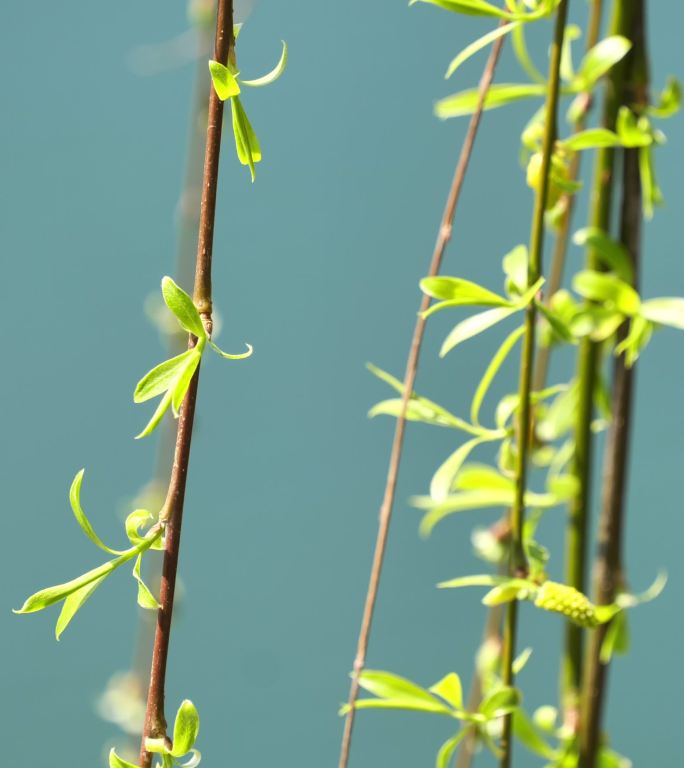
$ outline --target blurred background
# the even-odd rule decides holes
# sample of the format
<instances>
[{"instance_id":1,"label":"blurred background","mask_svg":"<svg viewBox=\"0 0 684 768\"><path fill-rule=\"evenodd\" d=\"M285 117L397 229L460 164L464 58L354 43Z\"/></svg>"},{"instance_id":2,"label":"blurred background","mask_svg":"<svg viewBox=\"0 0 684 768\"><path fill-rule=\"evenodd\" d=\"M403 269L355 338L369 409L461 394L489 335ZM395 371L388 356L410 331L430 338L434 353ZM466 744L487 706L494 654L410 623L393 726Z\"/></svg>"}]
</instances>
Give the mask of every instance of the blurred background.
<instances>
[{"instance_id":1,"label":"blurred background","mask_svg":"<svg viewBox=\"0 0 684 768\"><path fill-rule=\"evenodd\" d=\"M255 185L236 160L230 134L224 145L215 248L215 299L224 323L219 343L232 352L249 340L257 352L247 363L225 363L210 355L202 378L181 561L183 595L173 632L167 698L169 716L185 696L196 702L203 722L199 745L208 765L335 766L342 724L336 712L347 693L394 422L386 417L369 422L365 412L388 391L365 370L367 360L401 376L424 275L466 122L434 119L433 100L476 83L485 60L480 55L444 84L446 64L490 24L396 1L258 0L239 41L242 75L255 78L275 65L283 37L291 50L288 72L273 88L246 93L244 101L264 150ZM6 347L3 382L3 553L0 561L3 760L17 766L105 765L107 748L121 739L119 728L97 716L96 705L112 674L131 665L138 613L133 582L126 570L108 581L57 644L53 632L56 610L24 618L10 614L28 594L96 566L99 555L73 522L66 495L75 471L86 466L83 502L101 536L116 546L129 504L155 473L156 439L133 443L150 410L131 403L136 380L165 354L165 342L143 308L164 274L173 273L195 77L184 2L121 2L111 6L78 0L65 4L13 4L5 9L0 33L4 113L0 126L0 250ZM666 329L657 335L640 362L626 551L632 588L640 590L664 567L671 578L662 598L632 614L633 653L613 665L608 720L614 746L641 767L680 763L682 605L684 598L682 501L684 335ZM496 511L452 517L424 542L408 496L426 491L433 471L462 438L454 433L414 424L409 430L396 510L368 663L429 684L453 669L469 680L484 617L479 591L438 592L435 582L482 569L471 553L470 529L496 519ZM501 289L501 256L528 237L532 199L518 162L519 136L532 107L526 104L486 115L444 270ZM684 295L681 237L684 130L680 117L663 125L671 143L659 152L660 181L668 203L645 228L644 296ZM416 714L361 712L351 764L356 768L429 766L451 723ZM500 335L495 330L439 361L438 346L458 316L443 313L429 324L417 390L462 415ZM555 701L561 621L523 606L521 645L536 649L520 680L530 708ZM654 89L682 68L680 33L684 12L676 3L650 3ZM539 536L552 550L551 576L561 577L561 512L548 514ZM505 369L489 403L516 386L515 360ZM542 68L551 27L541 24L532 47ZM508 51L496 79L507 82L523 78ZM572 357L555 359L553 380L568 378ZM569 272L580 267L582 252L572 249ZM520 750L518 766L539 764ZM587 4L571 3L581 22Z\"/></svg>"}]
</instances>

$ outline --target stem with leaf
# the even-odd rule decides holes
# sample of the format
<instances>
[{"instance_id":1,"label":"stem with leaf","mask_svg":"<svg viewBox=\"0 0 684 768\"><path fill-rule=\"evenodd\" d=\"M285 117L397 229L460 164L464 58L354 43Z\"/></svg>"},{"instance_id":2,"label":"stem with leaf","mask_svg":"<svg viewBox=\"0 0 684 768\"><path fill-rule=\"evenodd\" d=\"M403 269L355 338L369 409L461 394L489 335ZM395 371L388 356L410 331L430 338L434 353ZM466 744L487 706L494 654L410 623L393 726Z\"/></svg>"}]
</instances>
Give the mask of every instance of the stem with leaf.
<instances>
[{"instance_id":1,"label":"stem with leaf","mask_svg":"<svg viewBox=\"0 0 684 768\"><path fill-rule=\"evenodd\" d=\"M388 537L405 434L407 408L415 383L426 322L424 314L430 303L430 296L423 295L413 335L404 378L401 410L396 424L382 504L380 509L378 530L352 676L338 768L347 768L349 759L356 710L355 706L359 693L359 677L365 667L367 651ZM429 270L429 276L434 277L439 273L445 250L452 236L453 221L484 108L485 99L491 85L503 44L502 36L494 43L480 81L477 104L471 118L458 160L441 223Z\"/></svg>"},{"instance_id":2,"label":"stem with leaf","mask_svg":"<svg viewBox=\"0 0 684 768\"><path fill-rule=\"evenodd\" d=\"M530 441L530 406L535 345L536 305L533 300L526 309L525 328L521 358L517 428L517 455L515 499L510 514L511 536L511 549L509 570L511 577L526 576L527 568L523 546L523 529L525 513L525 498ZM550 184L551 161L557 134L557 115L560 87L560 70L563 44L568 12L568 0L562 0L557 7L554 34L551 49L545 113L545 122L539 187L536 194L530 241L527 282L528 287L534 285L541 277L544 234L544 220ZM508 604L505 622L502 662L502 681L504 686L512 686L514 677L513 666L515 655L517 628L517 600ZM501 743L501 768L510 768L512 753L512 715L504 717L504 724Z\"/></svg>"},{"instance_id":3,"label":"stem with leaf","mask_svg":"<svg viewBox=\"0 0 684 768\"><path fill-rule=\"evenodd\" d=\"M623 352L615 359L613 386L613 418L605 451L601 516L599 521L598 550L595 572L595 598L599 605L612 603L624 584L622 552L626 498L626 488L632 420L634 372ZM580 765L584 768L596 768L599 748L603 706L607 681L608 664L600 657L607 626L602 626L593 634L587 655L580 744ZM623 188L621 208L620 239L630 257L633 277L632 285L637 289L641 252L642 195L638 149L625 149L623 155ZM643 0L635 0L630 37L634 46L628 62L629 71L625 85L625 101L634 107L638 113L647 107L648 72L645 29L645 12ZM628 334L628 324L624 323L618 333L618 343Z\"/></svg>"},{"instance_id":4,"label":"stem with leaf","mask_svg":"<svg viewBox=\"0 0 684 768\"><path fill-rule=\"evenodd\" d=\"M191 379L180 413L173 465L164 511L166 521L166 540L160 592L160 608L158 612L146 713L140 753L141 768L150 768L153 756L146 746L147 739L167 739L167 727L164 712L164 691L180 543L183 510L199 375L199 363ZM194 302L202 318L208 336L212 331L211 266L223 114L223 103L212 88L209 95L208 119L202 195L195 277ZM219 0L216 20L215 59L220 62L228 61L233 44L233 0ZM194 348L198 342L196 336L190 333L189 348Z\"/></svg>"},{"instance_id":5,"label":"stem with leaf","mask_svg":"<svg viewBox=\"0 0 684 768\"><path fill-rule=\"evenodd\" d=\"M587 552L592 453L592 435L591 428L594 410L594 395L597 384L600 345L587 337L581 341L577 364L578 398L574 431L575 439L574 472L577 482L577 491L569 506L566 539L566 582L581 592L586 592ZM606 233L610 227L614 182L615 149L603 146L597 152L591 198L590 225ZM570 725L576 725L580 686L582 681L583 630L568 622L566 632L563 671L564 710ZM614 64L607 77L604 108L602 122L604 128L614 131L619 108L623 102L622 98L626 58ZM614 0L610 34L629 36L632 0ZM600 253L591 247L587 253L587 269L601 270Z\"/></svg>"}]
</instances>

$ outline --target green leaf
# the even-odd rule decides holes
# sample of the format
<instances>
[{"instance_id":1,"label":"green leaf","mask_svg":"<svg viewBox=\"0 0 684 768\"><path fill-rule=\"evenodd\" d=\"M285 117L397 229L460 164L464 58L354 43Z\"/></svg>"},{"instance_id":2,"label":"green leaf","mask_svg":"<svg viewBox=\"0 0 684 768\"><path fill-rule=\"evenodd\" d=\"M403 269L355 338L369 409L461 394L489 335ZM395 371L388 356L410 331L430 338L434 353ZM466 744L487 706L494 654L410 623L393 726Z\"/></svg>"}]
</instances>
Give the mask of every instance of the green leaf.
<instances>
[{"instance_id":1,"label":"green leaf","mask_svg":"<svg viewBox=\"0 0 684 768\"><path fill-rule=\"evenodd\" d=\"M209 340L209 344L212 349L220 356L225 359L236 360L241 360L246 359L252 356L253 352L253 347L249 344L244 344L247 348L247 352L235 354L230 354L223 351L211 340Z\"/></svg>"},{"instance_id":2,"label":"green leaf","mask_svg":"<svg viewBox=\"0 0 684 768\"><path fill-rule=\"evenodd\" d=\"M641 315L648 320L652 322L684 330L684 298L657 298L643 302L641 306Z\"/></svg>"},{"instance_id":3,"label":"green leaf","mask_svg":"<svg viewBox=\"0 0 684 768\"><path fill-rule=\"evenodd\" d=\"M189 349L179 355L161 363L147 373L137 384L134 393L134 403L141 403L153 398L166 391L172 389L175 382L192 356L194 349Z\"/></svg>"},{"instance_id":4,"label":"green leaf","mask_svg":"<svg viewBox=\"0 0 684 768\"><path fill-rule=\"evenodd\" d=\"M81 506L80 497L82 483L85 469L83 469L78 472L73 481L70 488L69 495L70 504L75 517L79 525L88 538L99 548L111 554L118 555L123 552L112 549L105 545L95 532L93 528Z\"/></svg>"},{"instance_id":5,"label":"green leaf","mask_svg":"<svg viewBox=\"0 0 684 768\"><path fill-rule=\"evenodd\" d=\"M453 488L461 490L477 490L498 489L509 490L514 489L515 485L514 480L499 473L495 468L488 465L475 463L471 463L464 466L454 481Z\"/></svg>"},{"instance_id":6,"label":"green leaf","mask_svg":"<svg viewBox=\"0 0 684 768\"><path fill-rule=\"evenodd\" d=\"M573 237L573 242L578 246L590 248L598 257L603 266L614 272L622 280L631 284L633 279L633 271L630 257L626 248L620 243L609 236L599 228L589 227L578 230Z\"/></svg>"},{"instance_id":7,"label":"green leaf","mask_svg":"<svg viewBox=\"0 0 684 768\"><path fill-rule=\"evenodd\" d=\"M517 342L524 335L525 327L521 326L513 331L505 340L499 348L490 362L477 388L472 401L470 415L471 421L475 424L479 424L479 414L482 403L494 378Z\"/></svg>"},{"instance_id":8,"label":"green leaf","mask_svg":"<svg viewBox=\"0 0 684 768\"><path fill-rule=\"evenodd\" d=\"M502 264L504 272L507 277L507 283L506 290L519 296L523 294L527 288L528 274L528 248L524 245L519 245L504 256Z\"/></svg>"},{"instance_id":9,"label":"green leaf","mask_svg":"<svg viewBox=\"0 0 684 768\"><path fill-rule=\"evenodd\" d=\"M66 598L70 595L93 582L109 575L120 566L135 556L140 550L140 546L127 551L118 557L95 568L68 582L44 589L34 594L27 599L21 609L14 612L20 614L36 612L45 608Z\"/></svg>"},{"instance_id":10,"label":"green leaf","mask_svg":"<svg viewBox=\"0 0 684 768\"><path fill-rule=\"evenodd\" d=\"M512 31L521 22L513 22L500 26L479 38L462 50L450 63L444 78L449 79L461 65L471 57L491 43L502 37Z\"/></svg>"},{"instance_id":11,"label":"green leaf","mask_svg":"<svg viewBox=\"0 0 684 768\"><path fill-rule=\"evenodd\" d=\"M462 684L460 678L457 674L452 672L448 674L432 686L430 687L429 691L437 695L443 699L455 709L459 710L463 710L463 697Z\"/></svg>"},{"instance_id":12,"label":"green leaf","mask_svg":"<svg viewBox=\"0 0 684 768\"><path fill-rule=\"evenodd\" d=\"M240 94L240 87L235 76L228 67L214 60L209 60L209 68L213 85L216 93L221 101L225 101Z\"/></svg>"},{"instance_id":13,"label":"green leaf","mask_svg":"<svg viewBox=\"0 0 684 768\"><path fill-rule=\"evenodd\" d=\"M231 100L232 114L232 122L237 154L239 160L241 164L249 166L252 182L255 180L255 164L262 160L260 144L239 98L235 97Z\"/></svg>"},{"instance_id":14,"label":"green leaf","mask_svg":"<svg viewBox=\"0 0 684 768\"><path fill-rule=\"evenodd\" d=\"M519 692L513 688L504 687L490 694L484 699L479 708L479 712L489 720L504 716L512 712L520 705L521 698Z\"/></svg>"},{"instance_id":15,"label":"green leaf","mask_svg":"<svg viewBox=\"0 0 684 768\"><path fill-rule=\"evenodd\" d=\"M432 298L447 302L452 306L473 305L498 306L510 306L510 302L506 299L473 282L463 279L452 277L427 277L420 281L421 290Z\"/></svg>"},{"instance_id":16,"label":"green leaf","mask_svg":"<svg viewBox=\"0 0 684 768\"><path fill-rule=\"evenodd\" d=\"M535 726L529 719L522 708L516 708L513 714L513 731L518 740L529 750L533 753L541 756L549 760L556 760L558 756L554 749L546 742L538 732Z\"/></svg>"},{"instance_id":17,"label":"green leaf","mask_svg":"<svg viewBox=\"0 0 684 768\"><path fill-rule=\"evenodd\" d=\"M629 649L629 634L627 616L626 611L620 611L612 620L607 627L600 650L600 657L601 663L605 665L609 664L614 654L618 654L622 655L627 653Z\"/></svg>"},{"instance_id":18,"label":"green leaf","mask_svg":"<svg viewBox=\"0 0 684 768\"><path fill-rule=\"evenodd\" d=\"M512 582L493 587L482 599L483 605L490 607L511 602L518 599L521 593L526 593L529 589L529 585L525 583L521 585L516 582Z\"/></svg>"},{"instance_id":19,"label":"green leaf","mask_svg":"<svg viewBox=\"0 0 684 768\"><path fill-rule=\"evenodd\" d=\"M483 437L477 437L463 444L447 458L437 470L432 479L430 486L430 495L435 502L442 502L447 498L452 489L454 479L458 474L462 466L474 448L478 445L485 441Z\"/></svg>"},{"instance_id":20,"label":"green leaf","mask_svg":"<svg viewBox=\"0 0 684 768\"><path fill-rule=\"evenodd\" d=\"M188 700L184 700L178 710L174 724L172 756L179 757L188 753L194 745L198 735L200 723L198 713L196 708L192 702Z\"/></svg>"},{"instance_id":21,"label":"green leaf","mask_svg":"<svg viewBox=\"0 0 684 768\"><path fill-rule=\"evenodd\" d=\"M269 85L278 80L282 75L287 67L288 57L288 47L285 41L281 41L283 46L281 56L276 66L267 74L257 79L251 80L241 80L242 84L251 87L261 87Z\"/></svg>"},{"instance_id":22,"label":"green leaf","mask_svg":"<svg viewBox=\"0 0 684 768\"><path fill-rule=\"evenodd\" d=\"M622 146L630 148L642 147L651 145L654 140L652 131L649 120L643 117L638 118L632 110L626 106L621 106L618 112L616 126L616 130L621 142Z\"/></svg>"},{"instance_id":23,"label":"green leaf","mask_svg":"<svg viewBox=\"0 0 684 768\"><path fill-rule=\"evenodd\" d=\"M444 357L452 350L461 343L476 336L514 314L519 309L507 307L499 307L474 315L458 323L452 330L443 343L439 353L440 357Z\"/></svg>"},{"instance_id":24,"label":"green leaf","mask_svg":"<svg viewBox=\"0 0 684 768\"><path fill-rule=\"evenodd\" d=\"M183 329L201 339L206 338L206 332L201 317L190 296L175 283L171 277L165 276L162 280L161 287L164 300L167 306L177 319Z\"/></svg>"},{"instance_id":25,"label":"green leaf","mask_svg":"<svg viewBox=\"0 0 684 768\"><path fill-rule=\"evenodd\" d=\"M150 610L158 610L160 605L141 577L142 552L136 559L133 571L133 576L136 580L138 584L137 604L141 607Z\"/></svg>"},{"instance_id":26,"label":"green leaf","mask_svg":"<svg viewBox=\"0 0 684 768\"><path fill-rule=\"evenodd\" d=\"M183 365L179 370L178 374L173 384L171 405L174 416L178 417L180 409L192 379L201 361L202 353L199 345L190 350L188 357Z\"/></svg>"},{"instance_id":27,"label":"green leaf","mask_svg":"<svg viewBox=\"0 0 684 768\"><path fill-rule=\"evenodd\" d=\"M140 528L152 521L154 517L148 510L142 509L136 509L127 516L125 523L125 528L127 536L133 546L137 546L143 542L145 537L140 532Z\"/></svg>"},{"instance_id":28,"label":"green leaf","mask_svg":"<svg viewBox=\"0 0 684 768\"><path fill-rule=\"evenodd\" d=\"M102 583L106 579L106 575L86 585L71 594L65 599L56 624L55 633L56 640L59 641L62 634L76 614L94 592Z\"/></svg>"},{"instance_id":29,"label":"green leaf","mask_svg":"<svg viewBox=\"0 0 684 768\"><path fill-rule=\"evenodd\" d=\"M453 716L453 711L442 702L426 690L406 679L392 673L372 670L366 670L359 676L359 683L362 688L380 699L383 703L366 700L358 700L356 707L381 707L407 709L444 714Z\"/></svg>"},{"instance_id":30,"label":"green leaf","mask_svg":"<svg viewBox=\"0 0 684 768\"><path fill-rule=\"evenodd\" d=\"M576 79L575 88L580 91L591 91L595 83L626 55L632 46L631 42L623 36L616 35L605 38L587 52L580 66Z\"/></svg>"},{"instance_id":31,"label":"green leaf","mask_svg":"<svg viewBox=\"0 0 684 768\"><path fill-rule=\"evenodd\" d=\"M580 151L606 147L611 147L620 146L622 142L619 136L614 132L604 128L593 128L584 130L577 133L560 142L564 149L570 151Z\"/></svg>"},{"instance_id":32,"label":"green leaf","mask_svg":"<svg viewBox=\"0 0 684 768\"><path fill-rule=\"evenodd\" d=\"M590 270L585 270L576 274L573 280L573 288L580 295L589 300L604 303L607 309L613 307L622 313L629 316L637 314L640 309L640 298L637 292L629 285L614 275Z\"/></svg>"},{"instance_id":33,"label":"green leaf","mask_svg":"<svg viewBox=\"0 0 684 768\"><path fill-rule=\"evenodd\" d=\"M655 176L654 158L653 145L646 147L639 148L639 159L640 175L642 187L642 203L644 215L646 219L651 220L654 214L654 208L663 204L664 200L662 193Z\"/></svg>"},{"instance_id":34,"label":"green leaf","mask_svg":"<svg viewBox=\"0 0 684 768\"><path fill-rule=\"evenodd\" d=\"M501 107L520 100L531 98L543 97L547 91L543 84L495 84L488 90L484 103L484 109L488 110ZM434 109L436 116L442 119L448 119L472 114L477 107L479 96L479 89L469 89L440 100L436 103Z\"/></svg>"},{"instance_id":35,"label":"green leaf","mask_svg":"<svg viewBox=\"0 0 684 768\"><path fill-rule=\"evenodd\" d=\"M409 0L409 6L420 2L434 5L456 13L467 15L495 17L510 20L530 21L542 18L550 15L558 4L559 0L542 0L534 10L525 12L514 12L503 10L484 0Z\"/></svg>"},{"instance_id":36,"label":"green leaf","mask_svg":"<svg viewBox=\"0 0 684 768\"><path fill-rule=\"evenodd\" d=\"M668 118L674 115L680 110L682 98L682 90L681 85L676 78L670 77L667 82L656 103L647 109L648 114L661 119Z\"/></svg>"},{"instance_id":37,"label":"green leaf","mask_svg":"<svg viewBox=\"0 0 684 768\"><path fill-rule=\"evenodd\" d=\"M448 768L451 759L460 743L470 730L467 728L463 728L454 736L443 743L437 755L435 768Z\"/></svg>"},{"instance_id":38,"label":"green leaf","mask_svg":"<svg viewBox=\"0 0 684 768\"><path fill-rule=\"evenodd\" d=\"M483 586L492 587L501 585L510 582L510 577L501 575L484 574L482 575L474 575L456 578L436 584L438 588L461 588L473 586Z\"/></svg>"},{"instance_id":39,"label":"green leaf","mask_svg":"<svg viewBox=\"0 0 684 768\"><path fill-rule=\"evenodd\" d=\"M533 649L529 647L525 649L514 659L512 667L513 672L516 676L520 674L527 664L533 653Z\"/></svg>"},{"instance_id":40,"label":"green leaf","mask_svg":"<svg viewBox=\"0 0 684 768\"><path fill-rule=\"evenodd\" d=\"M137 768L139 767L122 759L117 755L113 747L109 754L109 768Z\"/></svg>"}]
</instances>

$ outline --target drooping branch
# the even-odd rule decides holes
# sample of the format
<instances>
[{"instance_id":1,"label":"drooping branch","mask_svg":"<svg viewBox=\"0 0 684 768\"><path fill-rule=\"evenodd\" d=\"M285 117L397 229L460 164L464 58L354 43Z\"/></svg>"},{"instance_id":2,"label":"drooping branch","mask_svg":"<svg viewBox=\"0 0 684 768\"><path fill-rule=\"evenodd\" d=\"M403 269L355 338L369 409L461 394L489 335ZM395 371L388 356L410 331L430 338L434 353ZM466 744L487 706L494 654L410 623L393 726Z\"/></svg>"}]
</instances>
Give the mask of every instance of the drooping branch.
<instances>
[{"instance_id":1,"label":"drooping branch","mask_svg":"<svg viewBox=\"0 0 684 768\"><path fill-rule=\"evenodd\" d=\"M523 347L521 355L517 428L516 488L514 502L510 513L511 547L509 571L511 576L526 576L527 568L523 547L523 530L525 514L525 497L530 441L530 426L532 379L535 352L536 306L532 301L526 311ZM539 186L536 194L530 240L527 283L531 287L542 274L544 235L544 218L547 205L550 182L551 161L557 134L557 115L560 87L560 74L562 51L568 12L568 0L561 0L557 8L554 35L551 47L545 114L545 121ZM504 685L512 686L514 678L513 666L516 644L518 604L515 599L508 605L505 623L502 659L502 677ZM501 744L500 768L510 768L512 753L512 715L505 716Z\"/></svg>"},{"instance_id":2,"label":"drooping branch","mask_svg":"<svg viewBox=\"0 0 684 768\"><path fill-rule=\"evenodd\" d=\"M635 370L626 365L625 355L620 355L615 359L613 386L613 418L605 451L601 514L599 522L598 549L595 570L595 599L598 604L614 603L616 592L624 586L622 550L626 508L626 491L631 433ZM594 768L598 763L603 707L606 689L608 668L601 660L601 648L607 629L605 625L594 632L588 651L582 711L580 750L580 765L584 768ZM637 289L641 254L642 197L638 149L625 149L623 155L623 188L621 208L620 239L630 257L633 275L633 285ZM632 21L631 37L633 46L626 86L625 101L638 109L646 107L648 79L645 33L645 13L643 0L636 0ZM619 329L618 342L625 338L628 331L626 324Z\"/></svg>"},{"instance_id":3,"label":"drooping branch","mask_svg":"<svg viewBox=\"0 0 684 768\"><path fill-rule=\"evenodd\" d=\"M339 768L347 768L349 759L355 716L355 705L359 692L359 676L364 668L383 563L386 550L406 427L406 414L409 400L415 384L426 321L423 314L430 304L430 298L425 295L422 299L414 330L404 378L401 410L396 423L384 493L379 515L379 524L353 670L339 761ZM502 47L504 38L500 38L494 43L480 81L477 104L470 121L457 164L442 219L428 274L433 277L439 273L446 248L452 236L453 221L483 112L486 95L491 85Z\"/></svg>"},{"instance_id":4,"label":"drooping branch","mask_svg":"<svg viewBox=\"0 0 684 768\"><path fill-rule=\"evenodd\" d=\"M176 444L170 482L162 516L166 523L164 557L160 590L160 608L158 612L146 713L140 753L141 768L150 768L153 756L145 748L146 738L167 738L167 727L164 712L165 683L182 524L185 490L189 461L199 376L199 365L189 387L181 409L176 436ZM223 105L212 88L209 98L207 133L197 255L196 260L194 299L209 335L212 329L211 269L216 199L217 195L223 113ZM216 23L215 60L226 63L233 44L233 0L219 0ZM189 347L196 345L196 338L190 336Z\"/></svg>"}]
</instances>

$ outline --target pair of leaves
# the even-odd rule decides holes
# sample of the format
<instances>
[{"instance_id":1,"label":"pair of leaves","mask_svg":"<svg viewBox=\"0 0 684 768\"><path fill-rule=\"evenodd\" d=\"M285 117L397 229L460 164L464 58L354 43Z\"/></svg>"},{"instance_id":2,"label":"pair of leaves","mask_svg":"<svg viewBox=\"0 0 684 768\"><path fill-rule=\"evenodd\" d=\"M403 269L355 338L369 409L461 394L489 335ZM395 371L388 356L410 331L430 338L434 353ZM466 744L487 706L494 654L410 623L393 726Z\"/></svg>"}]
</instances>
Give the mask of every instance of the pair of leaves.
<instances>
[{"instance_id":1,"label":"pair of leaves","mask_svg":"<svg viewBox=\"0 0 684 768\"><path fill-rule=\"evenodd\" d=\"M439 353L442 358L461 343L476 336L518 312L522 311L532 302L544 283L544 278L540 278L520 295L505 298L471 281L453 277L429 277L421 280L420 287L425 294L439 301L423 313L426 318L446 308L472 305L489 306L493 308L469 317L457 324L444 341ZM517 250L526 256L526 251ZM512 284L509 278L508 285Z\"/></svg>"},{"instance_id":2,"label":"pair of leaves","mask_svg":"<svg viewBox=\"0 0 684 768\"><path fill-rule=\"evenodd\" d=\"M286 69L288 58L288 51L287 44L282 40L283 47L280 59L272 71L262 77L252 80L238 80L239 72L232 62L225 64L212 60L208 63L214 89L218 97L222 101L231 100L232 123L237 155L240 163L249 167L252 183L256 176L255 166L262 158L260 143L246 113L239 96L241 92L240 84L250 87L263 87L269 85L279 79Z\"/></svg>"},{"instance_id":3,"label":"pair of leaves","mask_svg":"<svg viewBox=\"0 0 684 768\"><path fill-rule=\"evenodd\" d=\"M158 396L163 395L154 413L144 429L137 435L136 440L147 436L155 430L170 407L177 418L191 382L197 371L205 348L207 344L223 358L235 360L245 359L251 356L253 350L251 346L246 344L248 352L234 355L223 352L207 335L202 319L190 296L184 291L167 275L162 279L161 288L164 301L177 320L181 328L196 338L196 344L181 354L163 362L148 372L137 384L134 393L134 402L141 403Z\"/></svg>"},{"instance_id":4,"label":"pair of leaves","mask_svg":"<svg viewBox=\"0 0 684 768\"><path fill-rule=\"evenodd\" d=\"M551 15L558 4L560 0L543 0L538 3L536 10L506 10L484 0L410 0L409 5L413 5L420 2L430 4L459 14L497 18L512 21L522 21L527 22L537 20Z\"/></svg>"},{"instance_id":5,"label":"pair of leaves","mask_svg":"<svg viewBox=\"0 0 684 768\"><path fill-rule=\"evenodd\" d=\"M69 498L73 513L84 534L99 548L116 557L68 582L43 589L27 598L22 608L14 612L21 614L40 611L56 603L63 602L62 608L57 620L55 633L58 640L76 614L107 577L121 566L135 558L134 576L138 582L138 602L144 607L158 607L157 602L140 576L140 564L143 554L150 549L159 548L163 532L161 526L153 526L144 536L139 533L140 525L153 519L151 514L144 510L138 510L129 515L125 526L132 546L124 550L116 550L107 546L95 532L93 527L82 507L80 499L84 470L81 470L75 477L70 489Z\"/></svg>"},{"instance_id":6,"label":"pair of leaves","mask_svg":"<svg viewBox=\"0 0 684 768\"><path fill-rule=\"evenodd\" d=\"M174 724L172 747L168 748L165 739L146 739L145 747L150 753L162 755L163 768L171 768L176 765L186 768L195 768L200 763L201 755L199 751L193 748L199 733L200 720L196 707L190 700L183 700L177 712ZM124 760L117 755L113 748L109 755L109 768L136 768L138 767ZM190 760L184 763L178 763L176 759L192 753Z\"/></svg>"}]
</instances>

